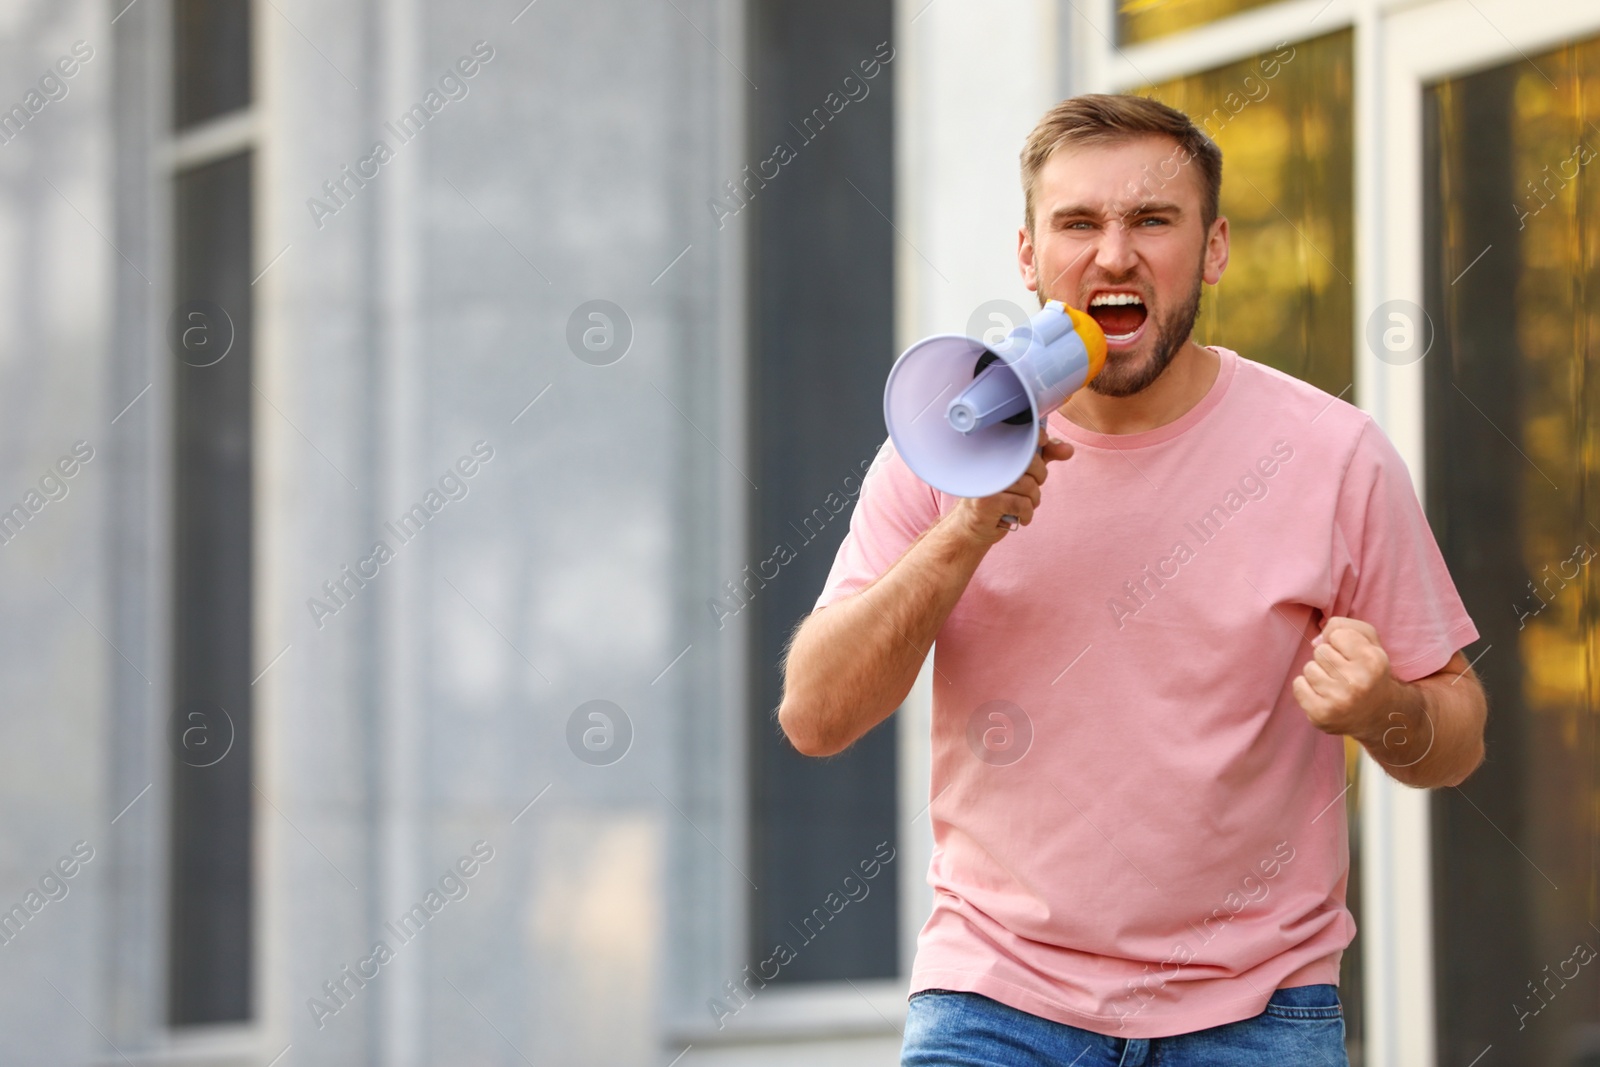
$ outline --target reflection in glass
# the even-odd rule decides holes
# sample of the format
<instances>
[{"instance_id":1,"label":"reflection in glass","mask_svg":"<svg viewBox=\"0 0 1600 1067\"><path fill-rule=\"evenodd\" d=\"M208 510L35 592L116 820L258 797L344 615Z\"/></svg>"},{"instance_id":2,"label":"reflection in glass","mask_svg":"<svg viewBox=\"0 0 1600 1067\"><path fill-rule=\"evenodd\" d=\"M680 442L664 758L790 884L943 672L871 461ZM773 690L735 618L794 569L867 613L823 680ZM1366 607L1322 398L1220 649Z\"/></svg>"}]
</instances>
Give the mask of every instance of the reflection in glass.
<instances>
[{"instance_id":1,"label":"reflection in glass","mask_svg":"<svg viewBox=\"0 0 1600 1067\"><path fill-rule=\"evenodd\" d=\"M249 0L173 0L172 11L174 82L173 86L174 126L178 130L250 105L251 93L250 31L251 7Z\"/></svg>"},{"instance_id":2,"label":"reflection in glass","mask_svg":"<svg viewBox=\"0 0 1600 1067\"><path fill-rule=\"evenodd\" d=\"M1587 364L1600 332L1595 305L1600 204L1591 173L1600 130L1600 42L1589 41L1433 86L1426 95L1427 301L1439 338L1427 362L1428 496L1440 543L1483 638L1477 669L1490 693L1486 764L1460 789L1440 792L1435 801L1435 873L1439 1064L1466 1066L1491 1043L1495 1062L1504 1066L1600 1063L1600 961L1582 962L1600 947L1600 733L1595 722L1597 650L1594 552L1600 551L1597 467L1596 381Z\"/></svg>"},{"instance_id":3,"label":"reflection in glass","mask_svg":"<svg viewBox=\"0 0 1600 1067\"><path fill-rule=\"evenodd\" d=\"M1224 160L1220 209L1230 226L1230 261L1219 286L1206 288L1194 337L1201 343L1223 345L1349 399L1354 309L1352 36L1349 30L1284 46L1250 59L1147 88L1142 92L1186 112L1222 149Z\"/></svg>"},{"instance_id":4,"label":"reflection in glass","mask_svg":"<svg viewBox=\"0 0 1600 1067\"><path fill-rule=\"evenodd\" d=\"M252 640L253 508L251 235L251 155L244 152L180 173L174 185L174 287L183 323L170 336L183 338L171 354L173 438L172 665L172 734L174 738L170 801L169 1022L180 1027L251 1019L253 813ZM194 332L211 334L223 349L215 354ZM207 309L200 319L189 318L197 307Z\"/></svg>"},{"instance_id":5,"label":"reflection in glass","mask_svg":"<svg viewBox=\"0 0 1600 1067\"><path fill-rule=\"evenodd\" d=\"M1117 11L1116 33L1119 44L1134 44L1204 24L1269 3L1273 0L1120 0Z\"/></svg>"}]
</instances>

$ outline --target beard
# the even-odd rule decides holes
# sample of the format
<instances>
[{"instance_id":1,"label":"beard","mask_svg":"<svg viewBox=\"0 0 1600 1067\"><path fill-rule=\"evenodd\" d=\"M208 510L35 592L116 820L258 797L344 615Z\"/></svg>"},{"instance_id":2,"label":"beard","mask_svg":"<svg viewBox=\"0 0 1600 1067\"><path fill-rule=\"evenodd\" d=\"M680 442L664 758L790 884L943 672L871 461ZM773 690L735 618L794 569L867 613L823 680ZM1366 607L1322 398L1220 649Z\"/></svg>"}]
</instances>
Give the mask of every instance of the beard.
<instances>
[{"instance_id":1,"label":"beard","mask_svg":"<svg viewBox=\"0 0 1600 1067\"><path fill-rule=\"evenodd\" d=\"M1136 363L1137 355L1131 352L1119 354L1107 353L1106 361L1099 373L1087 383L1086 388L1103 396L1119 398L1133 395L1147 388L1161 376L1191 335L1198 314L1202 292L1203 269L1197 269L1192 288L1186 300L1156 319L1151 354L1141 363ZM1041 307L1047 300L1041 290Z\"/></svg>"}]
</instances>

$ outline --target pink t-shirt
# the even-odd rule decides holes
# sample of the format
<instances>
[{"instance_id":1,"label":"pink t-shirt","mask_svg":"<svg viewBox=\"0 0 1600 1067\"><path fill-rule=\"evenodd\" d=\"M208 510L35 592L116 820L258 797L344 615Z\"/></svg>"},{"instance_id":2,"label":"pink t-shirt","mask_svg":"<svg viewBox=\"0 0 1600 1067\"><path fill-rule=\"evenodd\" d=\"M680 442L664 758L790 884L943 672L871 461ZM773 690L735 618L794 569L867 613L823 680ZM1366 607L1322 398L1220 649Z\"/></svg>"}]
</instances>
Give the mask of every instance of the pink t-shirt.
<instances>
[{"instance_id":1,"label":"pink t-shirt","mask_svg":"<svg viewBox=\"0 0 1600 1067\"><path fill-rule=\"evenodd\" d=\"M1146 432L1111 436L1089 432L1053 412L1049 429L1077 446L1073 458L1053 464L1035 520L992 547L936 638L931 743L932 913L921 932L909 991L938 988L979 993L1037 1016L1120 1037L1153 1039L1257 1016L1276 987L1338 982L1341 954L1356 932L1345 903L1348 862L1343 740L1313 728L1291 692L1324 619L1337 614L1372 623L1401 681L1434 673L1479 635L1460 601L1398 452L1366 413L1294 378L1219 347L1220 371L1206 396L1176 421ZM956 501L921 482L887 444L868 476L817 607L866 588Z\"/></svg>"}]
</instances>

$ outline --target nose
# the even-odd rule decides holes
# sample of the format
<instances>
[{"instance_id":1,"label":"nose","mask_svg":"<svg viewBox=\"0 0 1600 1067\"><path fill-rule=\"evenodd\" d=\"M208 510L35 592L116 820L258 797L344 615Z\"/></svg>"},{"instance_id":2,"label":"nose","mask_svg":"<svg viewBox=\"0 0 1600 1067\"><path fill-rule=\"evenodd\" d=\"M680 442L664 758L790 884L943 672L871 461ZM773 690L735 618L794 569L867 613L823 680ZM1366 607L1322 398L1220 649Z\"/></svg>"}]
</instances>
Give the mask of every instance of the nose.
<instances>
[{"instance_id":1,"label":"nose","mask_svg":"<svg viewBox=\"0 0 1600 1067\"><path fill-rule=\"evenodd\" d=\"M1095 262L1098 267L1112 277L1120 277L1131 271L1136 264L1136 257L1127 227L1119 219L1104 227L1098 240L1095 255Z\"/></svg>"},{"instance_id":2,"label":"nose","mask_svg":"<svg viewBox=\"0 0 1600 1067\"><path fill-rule=\"evenodd\" d=\"M1126 223L1123 219L1109 218L1099 228L1099 233L1094 240L1094 266L1112 278L1119 278L1131 271L1138 261Z\"/></svg>"}]
</instances>

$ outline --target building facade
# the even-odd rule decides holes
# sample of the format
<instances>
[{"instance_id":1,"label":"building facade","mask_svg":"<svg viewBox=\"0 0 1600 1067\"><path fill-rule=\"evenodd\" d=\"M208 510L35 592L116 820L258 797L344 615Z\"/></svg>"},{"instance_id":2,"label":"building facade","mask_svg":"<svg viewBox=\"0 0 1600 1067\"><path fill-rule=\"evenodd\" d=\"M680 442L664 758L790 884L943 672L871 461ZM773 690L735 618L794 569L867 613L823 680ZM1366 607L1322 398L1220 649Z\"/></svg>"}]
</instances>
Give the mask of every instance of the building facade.
<instances>
[{"instance_id":1,"label":"building facade","mask_svg":"<svg viewBox=\"0 0 1600 1067\"><path fill-rule=\"evenodd\" d=\"M804 760L773 722L783 644L821 586L883 432L880 393L892 357L919 336L1011 326L1032 300L1016 276L1017 151L1042 111L1073 92L1135 90L1181 105L1221 144L1234 262L1204 303L1197 337L1294 373L1373 412L1404 455L1483 641L1468 650L1492 697L1488 763L1459 790L1402 789L1352 749L1347 796L1358 934L1343 980L1352 1062L1378 1067L1599 1063L1600 732L1597 728L1591 331L1597 203L1586 166L1600 144L1600 4L1493 0L1067 0L772 3L356 0L11 0L0 8L0 276L8 281L0 355L8 446L0 451L0 656L14 699L0 722L0 1063L26 1065L894 1064L916 934L930 907L926 677L894 718L838 760Z\"/></svg>"}]
</instances>

